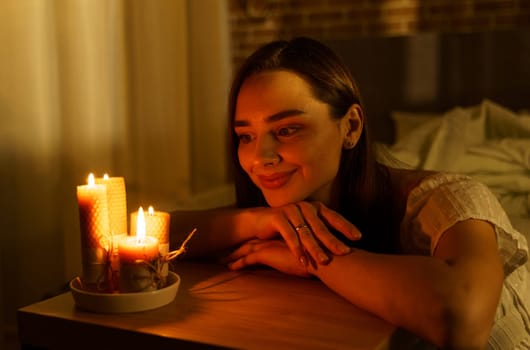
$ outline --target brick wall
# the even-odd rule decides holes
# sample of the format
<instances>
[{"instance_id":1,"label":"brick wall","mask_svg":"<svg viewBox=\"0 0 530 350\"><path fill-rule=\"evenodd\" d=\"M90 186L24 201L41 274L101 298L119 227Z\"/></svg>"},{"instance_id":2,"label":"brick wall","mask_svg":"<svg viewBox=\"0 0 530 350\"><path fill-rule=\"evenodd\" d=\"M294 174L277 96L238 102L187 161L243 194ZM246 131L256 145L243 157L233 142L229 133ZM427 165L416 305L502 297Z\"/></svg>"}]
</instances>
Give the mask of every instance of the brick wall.
<instances>
[{"instance_id":1,"label":"brick wall","mask_svg":"<svg viewBox=\"0 0 530 350\"><path fill-rule=\"evenodd\" d=\"M421 32L469 32L510 29L521 27L530 27L530 0L229 0L229 17L231 29L233 64L237 67L245 57L265 42L278 38L288 38L300 35L310 36L319 39L338 39L358 36L379 35L406 35Z\"/></svg>"}]
</instances>

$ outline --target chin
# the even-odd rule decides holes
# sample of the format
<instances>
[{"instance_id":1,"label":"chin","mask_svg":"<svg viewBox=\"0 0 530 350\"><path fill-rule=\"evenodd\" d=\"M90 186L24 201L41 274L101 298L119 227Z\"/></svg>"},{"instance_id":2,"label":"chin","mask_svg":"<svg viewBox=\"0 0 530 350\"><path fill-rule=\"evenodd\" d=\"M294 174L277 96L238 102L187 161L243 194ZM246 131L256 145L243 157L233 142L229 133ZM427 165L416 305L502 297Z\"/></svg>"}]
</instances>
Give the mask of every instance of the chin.
<instances>
[{"instance_id":1,"label":"chin","mask_svg":"<svg viewBox=\"0 0 530 350\"><path fill-rule=\"evenodd\" d=\"M266 201L270 207L280 207L285 205L299 202L304 200L308 197L302 196L295 196L283 193L276 193L272 194L268 193L263 193Z\"/></svg>"},{"instance_id":2,"label":"chin","mask_svg":"<svg viewBox=\"0 0 530 350\"><path fill-rule=\"evenodd\" d=\"M282 201L274 200L270 200L266 199L267 204L271 207L280 207L290 203L292 203L293 202Z\"/></svg>"}]
</instances>

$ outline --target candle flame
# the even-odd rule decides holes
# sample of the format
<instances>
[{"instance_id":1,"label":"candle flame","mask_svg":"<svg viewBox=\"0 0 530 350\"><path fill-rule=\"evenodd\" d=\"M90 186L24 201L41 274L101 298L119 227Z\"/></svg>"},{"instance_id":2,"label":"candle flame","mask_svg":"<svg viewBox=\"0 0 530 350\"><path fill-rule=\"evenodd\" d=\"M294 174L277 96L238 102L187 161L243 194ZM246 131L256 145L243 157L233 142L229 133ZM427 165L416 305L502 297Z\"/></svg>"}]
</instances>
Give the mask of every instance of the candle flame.
<instances>
[{"instance_id":1,"label":"candle flame","mask_svg":"<svg viewBox=\"0 0 530 350\"><path fill-rule=\"evenodd\" d=\"M153 206L149 206L148 211L148 215L152 215L150 216L154 215L154 211Z\"/></svg>"},{"instance_id":2,"label":"candle flame","mask_svg":"<svg viewBox=\"0 0 530 350\"><path fill-rule=\"evenodd\" d=\"M146 226L145 221L144 212L142 207L140 207L138 211L137 220L136 233L137 243L140 244L144 242L145 241L146 233Z\"/></svg>"},{"instance_id":3,"label":"candle flame","mask_svg":"<svg viewBox=\"0 0 530 350\"><path fill-rule=\"evenodd\" d=\"M103 179L105 180L109 180L109 175L108 174L104 174Z\"/></svg>"},{"instance_id":4,"label":"candle flame","mask_svg":"<svg viewBox=\"0 0 530 350\"><path fill-rule=\"evenodd\" d=\"M89 186L94 186L95 184L95 179L93 173L90 173L88 177L88 180L87 181Z\"/></svg>"}]
</instances>

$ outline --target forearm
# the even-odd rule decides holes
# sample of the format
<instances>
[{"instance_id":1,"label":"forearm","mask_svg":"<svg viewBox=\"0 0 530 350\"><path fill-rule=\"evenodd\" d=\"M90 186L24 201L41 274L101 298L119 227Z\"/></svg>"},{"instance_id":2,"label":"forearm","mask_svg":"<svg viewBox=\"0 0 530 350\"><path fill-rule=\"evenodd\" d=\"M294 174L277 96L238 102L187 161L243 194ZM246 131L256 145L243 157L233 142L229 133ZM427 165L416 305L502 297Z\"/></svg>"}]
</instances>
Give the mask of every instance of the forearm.
<instances>
[{"instance_id":1,"label":"forearm","mask_svg":"<svg viewBox=\"0 0 530 350\"><path fill-rule=\"evenodd\" d=\"M333 290L355 304L441 347L445 346L456 347L469 340L482 344L487 340L495 306L498 299L497 284L487 285L472 282L466 283L454 269L443 260L431 257L375 254L358 250L346 256L335 257L328 266L319 266L312 272Z\"/></svg>"},{"instance_id":2,"label":"forearm","mask_svg":"<svg viewBox=\"0 0 530 350\"><path fill-rule=\"evenodd\" d=\"M186 256L193 257L204 256L215 253L234 246L247 240L253 238L253 231L249 225L253 220L255 209L218 208L216 209L189 211L175 211L171 213L170 228L170 242L172 249L178 248L186 238L191 231L196 228L197 231L187 245L187 251Z\"/></svg>"}]
</instances>

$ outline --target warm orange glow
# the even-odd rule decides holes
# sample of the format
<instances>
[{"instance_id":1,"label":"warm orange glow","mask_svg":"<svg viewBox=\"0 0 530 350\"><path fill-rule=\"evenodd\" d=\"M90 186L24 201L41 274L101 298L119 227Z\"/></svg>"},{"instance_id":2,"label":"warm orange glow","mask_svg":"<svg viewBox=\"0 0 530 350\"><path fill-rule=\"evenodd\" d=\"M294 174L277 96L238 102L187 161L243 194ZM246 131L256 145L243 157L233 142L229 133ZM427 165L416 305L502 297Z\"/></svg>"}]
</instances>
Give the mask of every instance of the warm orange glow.
<instances>
[{"instance_id":1,"label":"warm orange glow","mask_svg":"<svg viewBox=\"0 0 530 350\"><path fill-rule=\"evenodd\" d=\"M146 234L146 226L144 214L143 209L141 206L138 211L137 219L136 234L137 242L138 244L142 244L145 240Z\"/></svg>"},{"instance_id":2,"label":"warm orange glow","mask_svg":"<svg viewBox=\"0 0 530 350\"><path fill-rule=\"evenodd\" d=\"M103 178L104 180L108 180L109 178L108 174L104 174Z\"/></svg>"},{"instance_id":3,"label":"warm orange glow","mask_svg":"<svg viewBox=\"0 0 530 350\"><path fill-rule=\"evenodd\" d=\"M149 206L148 211L148 215L152 216L153 214L154 216L154 208L151 206Z\"/></svg>"},{"instance_id":4,"label":"warm orange glow","mask_svg":"<svg viewBox=\"0 0 530 350\"><path fill-rule=\"evenodd\" d=\"M88 181L88 186L94 186L95 184L95 179L93 173L90 173L88 177L87 183Z\"/></svg>"}]
</instances>

